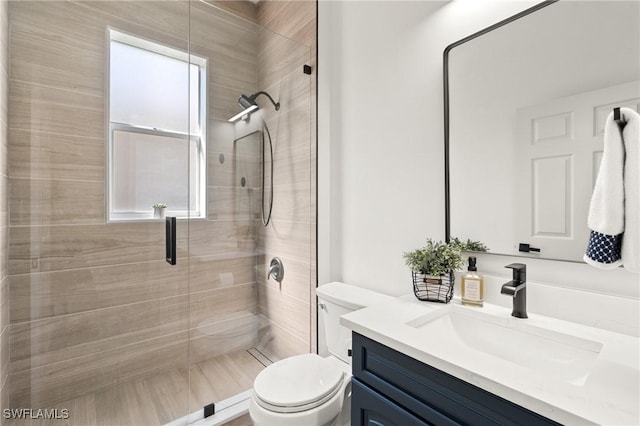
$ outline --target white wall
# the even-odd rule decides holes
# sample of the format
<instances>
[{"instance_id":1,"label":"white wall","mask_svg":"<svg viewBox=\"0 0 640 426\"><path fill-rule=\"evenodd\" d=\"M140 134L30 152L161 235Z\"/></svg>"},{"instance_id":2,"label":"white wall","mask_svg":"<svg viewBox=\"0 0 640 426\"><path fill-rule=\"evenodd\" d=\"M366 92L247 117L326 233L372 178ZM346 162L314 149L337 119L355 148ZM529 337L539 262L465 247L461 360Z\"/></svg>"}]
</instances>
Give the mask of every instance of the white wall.
<instances>
[{"instance_id":1,"label":"white wall","mask_svg":"<svg viewBox=\"0 0 640 426\"><path fill-rule=\"evenodd\" d=\"M402 253L423 244L425 237L444 239L444 206L442 52L448 44L531 6L538 1L495 1L454 0L449 2L355 1L321 1L319 7L319 163L318 262L319 284L338 280L394 295L411 292L410 272L403 263ZM546 261L531 262L528 275L530 280L551 283L585 290L635 298L639 297L638 276L621 271L593 274L591 268L585 265ZM491 256L484 271L506 277L509 272L500 267L518 259L502 256Z\"/></svg>"}]
</instances>

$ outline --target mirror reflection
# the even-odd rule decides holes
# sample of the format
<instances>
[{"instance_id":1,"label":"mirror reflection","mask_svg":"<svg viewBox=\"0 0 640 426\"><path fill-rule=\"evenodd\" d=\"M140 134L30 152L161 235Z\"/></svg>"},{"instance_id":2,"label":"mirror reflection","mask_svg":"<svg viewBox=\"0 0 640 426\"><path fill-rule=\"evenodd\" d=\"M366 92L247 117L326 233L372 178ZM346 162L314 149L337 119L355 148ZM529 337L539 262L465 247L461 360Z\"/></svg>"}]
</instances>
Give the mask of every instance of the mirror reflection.
<instances>
[{"instance_id":1,"label":"mirror reflection","mask_svg":"<svg viewBox=\"0 0 640 426\"><path fill-rule=\"evenodd\" d=\"M559 1L455 47L449 53L449 99L450 235L484 242L495 253L581 262L588 240L587 213L603 147L603 124L614 107L628 107L640 111L640 2L608 1Z\"/></svg>"}]
</instances>

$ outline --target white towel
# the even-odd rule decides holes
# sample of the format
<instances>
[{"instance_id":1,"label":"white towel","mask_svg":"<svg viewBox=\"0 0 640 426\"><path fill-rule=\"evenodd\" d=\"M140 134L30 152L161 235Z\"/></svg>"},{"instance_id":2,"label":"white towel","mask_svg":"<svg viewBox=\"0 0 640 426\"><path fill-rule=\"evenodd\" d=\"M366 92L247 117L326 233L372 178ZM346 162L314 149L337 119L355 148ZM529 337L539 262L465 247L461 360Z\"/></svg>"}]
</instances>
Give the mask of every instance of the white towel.
<instances>
[{"instance_id":1,"label":"white towel","mask_svg":"<svg viewBox=\"0 0 640 426\"><path fill-rule=\"evenodd\" d=\"M640 117L633 109L621 108L621 117L626 123L622 129L615 121L612 113L608 116L605 126L603 157L592 196L587 224L591 230L588 248L583 260L591 265L603 269L611 269L622 265L629 271L638 273L640 268Z\"/></svg>"}]
</instances>

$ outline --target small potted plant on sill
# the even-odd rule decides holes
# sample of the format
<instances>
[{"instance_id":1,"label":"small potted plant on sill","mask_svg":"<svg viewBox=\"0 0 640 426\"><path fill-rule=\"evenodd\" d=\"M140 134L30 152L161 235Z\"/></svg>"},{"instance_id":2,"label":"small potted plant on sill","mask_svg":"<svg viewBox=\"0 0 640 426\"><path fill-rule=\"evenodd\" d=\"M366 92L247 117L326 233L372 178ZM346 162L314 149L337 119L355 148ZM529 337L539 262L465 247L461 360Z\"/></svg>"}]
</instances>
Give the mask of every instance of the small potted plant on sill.
<instances>
[{"instance_id":1,"label":"small potted plant on sill","mask_svg":"<svg viewBox=\"0 0 640 426\"><path fill-rule=\"evenodd\" d=\"M153 207L154 213L153 215L154 219L163 219L165 216L165 210L167 206L163 203L156 203L151 207Z\"/></svg>"},{"instance_id":2,"label":"small potted plant on sill","mask_svg":"<svg viewBox=\"0 0 640 426\"><path fill-rule=\"evenodd\" d=\"M454 271L460 269L465 263L461 253L465 251L474 251L487 252L486 246L479 242L469 240L463 241L453 237L448 243L433 240L428 238L424 247L403 254L406 265L410 267L412 271L414 293L419 300L447 303L452 299L455 279Z\"/></svg>"}]
</instances>

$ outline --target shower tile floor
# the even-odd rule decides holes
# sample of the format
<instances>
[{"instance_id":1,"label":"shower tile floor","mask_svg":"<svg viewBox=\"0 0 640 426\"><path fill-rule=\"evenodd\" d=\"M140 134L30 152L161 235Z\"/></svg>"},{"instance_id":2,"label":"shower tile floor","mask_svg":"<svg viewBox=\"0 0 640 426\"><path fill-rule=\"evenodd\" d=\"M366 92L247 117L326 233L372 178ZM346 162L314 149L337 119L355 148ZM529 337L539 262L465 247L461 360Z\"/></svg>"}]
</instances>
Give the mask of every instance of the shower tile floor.
<instances>
[{"instance_id":1,"label":"shower tile floor","mask_svg":"<svg viewBox=\"0 0 640 426\"><path fill-rule=\"evenodd\" d=\"M43 426L48 425L63 426L151 426L162 425L187 415L185 403L188 394L191 413L211 402L223 400L251 388L258 373L271 362L254 348L221 355L215 358L195 364L191 369L191 387L185 369L178 369L144 379L132 380L55 405L69 409L69 419L61 420L30 419L8 420L3 424L14 426ZM247 415L231 423L239 425L251 424Z\"/></svg>"}]
</instances>

